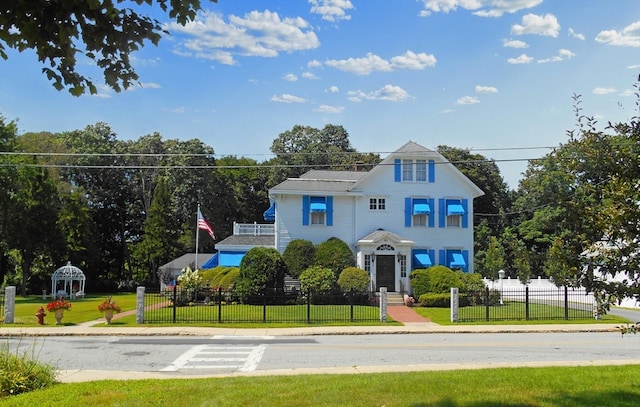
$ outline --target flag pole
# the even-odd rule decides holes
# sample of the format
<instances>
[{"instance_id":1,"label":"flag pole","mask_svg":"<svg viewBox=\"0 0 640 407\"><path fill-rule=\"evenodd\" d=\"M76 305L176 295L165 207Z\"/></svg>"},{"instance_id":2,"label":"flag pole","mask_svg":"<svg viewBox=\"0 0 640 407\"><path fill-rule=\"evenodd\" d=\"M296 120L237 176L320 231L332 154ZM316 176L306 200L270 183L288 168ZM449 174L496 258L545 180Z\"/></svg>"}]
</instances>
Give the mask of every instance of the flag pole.
<instances>
[{"instance_id":1,"label":"flag pole","mask_svg":"<svg viewBox=\"0 0 640 407\"><path fill-rule=\"evenodd\" d=\"M198 270L198 249L199 231L198 218L200 211L200 205L198 202L197 206L196 221L196 234L195 255L195 263L194 270Z\"/></svg>"}]
</instances>

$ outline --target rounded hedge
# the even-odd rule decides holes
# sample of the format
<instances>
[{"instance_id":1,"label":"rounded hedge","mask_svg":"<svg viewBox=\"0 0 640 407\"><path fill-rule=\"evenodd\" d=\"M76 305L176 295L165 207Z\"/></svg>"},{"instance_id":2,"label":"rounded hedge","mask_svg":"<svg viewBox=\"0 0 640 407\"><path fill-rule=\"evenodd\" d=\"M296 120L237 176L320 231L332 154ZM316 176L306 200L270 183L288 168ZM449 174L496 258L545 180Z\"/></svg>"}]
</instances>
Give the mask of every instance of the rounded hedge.
<instances>
[{"instance_id":1,"label":"rounded hedge","mask_svg":"<svg viewBox=\"0 0 640 407\"><path fill-rule=\"evenodd\" d=\"M331 269L318 266L312 266L301 273L299 278L302 291L312 290L316 293L325 293L332 290L336 281L334 272Z\"/></svg>"},{"instance_id":2,"label":"rounded hedge","mask_svg":"<svg viewBox=\"0 0 640 407\"><path fill-rule=\"evenodd\" d=\"M366 291L369 286L370 280L369 274L364 270L360 269L356 267L348 267L341 272L337 282L338 285L343 292L349 292L353 291L358 292L362 292Z\"/></svg>"},{"instance_id":3,"label":"rounded hedge","mask_svg":"<svg viewBox=\"0 0 640 407\"><path fill-rule=\"evenodd\" d=\"M282 289L284 285L284 277L286 266L280 254L275 248L259 247L254 247L245 254L240 265L240 274L236 285L239 290L249 294L256 294L266 288Z\"/></svg>"},{"instance_id":4,"label":"rounded hedge","mask_svg":"<svg viewBox=\"0 0 640 407\"><path fill-rule=\"evenodd\" d=\"M317 245L313 261L313 265L331 269L334 273L335 278L337 279L341 271L348 267L352 267L355 266L355 261L354 254L346 243L338 238L333 237Z\"/></svg>"},{"instance_id":5,"label":"rounded hedge","mask_svg":"<svg viewBox=\"0 0 640 407\"><path fill-rule=\"evenodd\" d=\"M309 268L312 264L315 252L315 247L311 241L303 239L295 239L290 241L282 255L282 257L286 265L288 274L296 279L304 269Z\"/></svg>"}]
</instances>

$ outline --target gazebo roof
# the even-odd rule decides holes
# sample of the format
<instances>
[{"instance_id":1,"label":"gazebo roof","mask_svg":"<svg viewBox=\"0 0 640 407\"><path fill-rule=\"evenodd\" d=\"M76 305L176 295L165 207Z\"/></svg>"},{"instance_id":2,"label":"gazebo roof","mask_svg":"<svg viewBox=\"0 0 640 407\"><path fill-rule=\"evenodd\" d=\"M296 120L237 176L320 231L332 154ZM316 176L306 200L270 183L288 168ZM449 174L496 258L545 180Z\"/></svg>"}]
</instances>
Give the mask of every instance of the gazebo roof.
<instances>
[{"instance_id":1,"label":"gazebo roof","mask_svg":"<svg viewBox=\"0 0 640 407\"><path fill-rule=\"evenodd\" d=\"M71 262L67 262L65 266L59 268L54 272L52 276L52 280L84 280L85 276L83 272L80 268L71 265Z\"/></svg>"}]
</instances>

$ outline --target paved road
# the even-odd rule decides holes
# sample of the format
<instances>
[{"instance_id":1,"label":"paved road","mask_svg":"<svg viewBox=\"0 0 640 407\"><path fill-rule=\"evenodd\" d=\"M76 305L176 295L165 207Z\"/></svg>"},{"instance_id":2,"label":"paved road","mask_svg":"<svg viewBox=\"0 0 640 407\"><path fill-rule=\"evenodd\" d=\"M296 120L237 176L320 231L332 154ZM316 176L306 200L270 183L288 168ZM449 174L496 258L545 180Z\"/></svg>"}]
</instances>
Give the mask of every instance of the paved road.
<instances>
[{"instance_id":1,"label":"paved road","mask_svg":"<svg viewBox=\"0 0 640 407\"><path fill-rule=\"evenodd\" d=\"M582 332L578 333L514 333L377 335L268 336L250 337L227 336L107 337L66 337L10 338L10 345L25 351L33 351L39 360L53 364L62 371L91 371L112 372L97 377L125 378L132 374L136 377L178 377L250 374L281 374L337 372L392 371L517 366L572 365L640 363L640 336L628 335L624 337L614 332Z\"/></svg>"}]
</instances>

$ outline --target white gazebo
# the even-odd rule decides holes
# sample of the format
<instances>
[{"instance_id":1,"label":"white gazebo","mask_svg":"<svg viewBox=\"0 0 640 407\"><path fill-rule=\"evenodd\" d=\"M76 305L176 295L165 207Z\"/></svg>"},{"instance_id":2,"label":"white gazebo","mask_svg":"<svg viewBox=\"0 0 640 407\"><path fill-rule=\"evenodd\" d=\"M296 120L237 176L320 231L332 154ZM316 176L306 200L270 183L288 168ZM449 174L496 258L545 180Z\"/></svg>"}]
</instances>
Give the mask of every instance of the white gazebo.
<instances>
[{"instance_id":1,"label":"white gazebo","mask_svg":"<svg viewBox=\"0 0 640 407\"><path fill-rule=\"evenodd\" d=\"M85 294L85 287L86 277L81 269L72 265L70 261L64 266L59 268L52 274L52 287L51 294L53 298L60 296L64 297L69 296L72 298L82 298Z\"/></svg>"}]
</instances>

